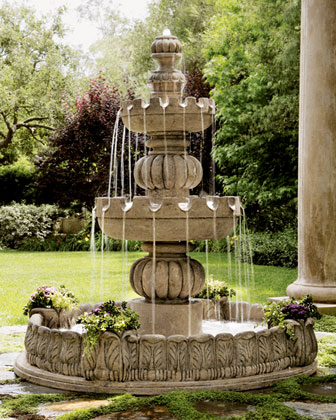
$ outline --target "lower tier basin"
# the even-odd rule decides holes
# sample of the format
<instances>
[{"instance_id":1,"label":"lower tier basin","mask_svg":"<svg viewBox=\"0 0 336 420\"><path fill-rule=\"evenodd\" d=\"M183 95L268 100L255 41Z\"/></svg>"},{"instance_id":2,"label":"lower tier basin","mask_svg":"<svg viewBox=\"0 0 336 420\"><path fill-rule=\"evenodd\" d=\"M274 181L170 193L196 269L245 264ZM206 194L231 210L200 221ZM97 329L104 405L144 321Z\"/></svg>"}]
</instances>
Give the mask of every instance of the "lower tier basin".
<instances>
[{"instance_id":1,"label":"lower tier basin","mask_svg":"<svg viewBox=\"0 0 336 420\"><path fill-rule=\"evenodd\" d=\"M231 390L246 390L269 386L280 380L299 375L312 375L316 370L317 341L313 330L313 320L309 319L305 322L290 321L294 328L295 334L294 339L288 337L283 329L278 327L267 329L245 331L235 334L225 332L214 335L204 333L188 336L182 335L138 334L132 331L119 335L107 332L102 335L96 348L89 353L84 353L85 341L85 334L67 329L52 328L56 318L43 310L34 309L35 313L30 318L25 339L26 352L17 358L14 369L17 375L35 383L60 389L88 392L121 393L126 392L144 395L157 394L179 389L190 390L204 389ZM70 325L80 313L89 310L87 306L76 313L63 314L61 327ZM220 311L222 317L228 312L224 309Z\"/></svg>"},{"instance_id":2,"label":"lower tier basin","mask_svg":"<svg viewBox=\"0 0 336 420\"><path fill-rule=\"evenodd\" d=\"M234 230L235 216L239 216L241 209L239 197L206 197L190 196L186 198L170 197L163 197L154 201L148 197L137 197L129 204L124 197L106 198L96 198L96 213L100 227L107 236L120 239L150 241L180 241L193 240L200 240L222 238L230 234Z\"/></svg>"}]
</instances>

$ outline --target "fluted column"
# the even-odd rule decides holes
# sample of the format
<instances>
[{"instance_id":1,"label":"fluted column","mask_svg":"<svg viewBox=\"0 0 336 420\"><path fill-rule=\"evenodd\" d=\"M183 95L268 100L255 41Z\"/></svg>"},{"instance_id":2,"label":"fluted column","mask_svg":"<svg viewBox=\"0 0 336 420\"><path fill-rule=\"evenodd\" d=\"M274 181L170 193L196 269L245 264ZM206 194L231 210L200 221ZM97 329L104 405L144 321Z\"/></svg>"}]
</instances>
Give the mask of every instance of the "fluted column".
<instances>
[{"instance_id":1,"label":"fluted column","mask_svg":"<svg viewBox=\"0 0 336 420\"><path fill-rule=\"evenodd\" d=\"M298 236L299 256L299 271L297 281L287 287L287 295L297 297L312 293L315 302L328 303L336 303L336 0L302 0L300 97L299 158L299 232Z\"/></svg>"}]
</instances>

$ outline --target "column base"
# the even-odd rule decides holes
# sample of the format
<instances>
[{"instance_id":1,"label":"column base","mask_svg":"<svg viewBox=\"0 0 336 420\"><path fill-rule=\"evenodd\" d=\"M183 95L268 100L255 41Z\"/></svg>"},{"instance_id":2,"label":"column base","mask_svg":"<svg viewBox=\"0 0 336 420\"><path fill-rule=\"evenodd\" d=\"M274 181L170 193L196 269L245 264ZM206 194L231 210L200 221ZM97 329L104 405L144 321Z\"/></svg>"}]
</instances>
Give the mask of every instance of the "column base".
<instances>
[{"instance_id":1,"label":"column base","mask_svg":"<svg viewBox=\"0 0 336 420\"><path fill-rule=\"evenodd\" d=\"M191 335L196 335L202 333L202 321L203 309L201 300L191 299L191 303L182 303L178 304L168 303L153 303L149 302L144 299L136 299L129 301L129 307L140 315L140 320L141 328L137 331L141 334L159 334L167 336L174 335L182 335L186 336ZM155 316L154 329L153 326L153 311ZM189 323L190 325L190 332L189 329Z\"/></svg>"},{"instance_id":2,"label":"column base","mask_svg":"<svg viewBox=\"0 0 336 420\"><path fill-rule=\"evenodd\" d=\"M298 280L288 286L286 292L289 297L293 297L298 299L309 294L312 295L314 303L336 303L336 285L327 285L325 286L322 284L317 285L306 283L302 280L298 279Z\"/></svg>"}]
</instances>

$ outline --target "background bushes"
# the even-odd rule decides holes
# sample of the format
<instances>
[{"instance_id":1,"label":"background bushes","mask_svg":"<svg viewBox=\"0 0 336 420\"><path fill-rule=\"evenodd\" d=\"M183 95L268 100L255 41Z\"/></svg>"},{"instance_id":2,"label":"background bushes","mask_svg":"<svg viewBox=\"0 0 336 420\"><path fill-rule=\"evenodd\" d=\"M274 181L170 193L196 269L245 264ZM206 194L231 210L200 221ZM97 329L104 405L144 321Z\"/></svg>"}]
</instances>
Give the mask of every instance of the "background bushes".
<instances>
[{"instance_id":1,"label":"background bushes","mask_svg":"<svg viewBox=\"0 0 336 420\"><path fill-rule=\"evenodd\" d=\"M248 234L246 238L242 238L242 241L246 241L245 244L239 244L243 249L247 251L251 250L253 263L258 265L275 266L279 266L291 268L297 267L298 260L297 241L297 229L293 227L288 227L280 232L256 232ZM208 246L209 252L227 252L228 248L228 242L226 237L219 240L208 240ZM204 252L206 248L206 241L193 241L196 252ZM235 246L238 246L240 236L232 235L229 239L230 249L233 253Z\"/></svg>"},{"instance_id":2,"label":"background bushes","mask_svg":"<svg viewBox=\"0 0 336 420\"><path fill-rule=\"evenodd\" d=\"M267 265L287 267L292 268L297 267L298 260L297 243L297 230L294 228L287 228L281 232L266 233L254 233L250 235L251 245L254 263L260 265Z\"/></svg>"},{"instance_id":3,"label":"background bushes","mask_svg":"<svg viewBox=\"0 0 336 420\"><path fill-rule=\"evenodd\" d=\"M11 205L0 207L0 247L5 248L17 249L21 247L24 242L27 238L36 238L36 240L43 241L53 232L53 224L57 217L59 217L61 212L57 206L53 205L45 205L39 206L13 203Z\"/></svg>"},{"instance_id":4,"label":"background bushes","mask_svg":"<svg viewBox=\"0 0 336 420\"><path fill-rule=\"evenodd\" d=\"M11 165L0 166L0 183L1 187L0 198L0 205L5 205L14 201L17 202L24 200L25 202L30 204L34 202L36 198L36 189L35 185L36 177L35 167L27 161L22 159Z\"/></svg>"}]
</instances>

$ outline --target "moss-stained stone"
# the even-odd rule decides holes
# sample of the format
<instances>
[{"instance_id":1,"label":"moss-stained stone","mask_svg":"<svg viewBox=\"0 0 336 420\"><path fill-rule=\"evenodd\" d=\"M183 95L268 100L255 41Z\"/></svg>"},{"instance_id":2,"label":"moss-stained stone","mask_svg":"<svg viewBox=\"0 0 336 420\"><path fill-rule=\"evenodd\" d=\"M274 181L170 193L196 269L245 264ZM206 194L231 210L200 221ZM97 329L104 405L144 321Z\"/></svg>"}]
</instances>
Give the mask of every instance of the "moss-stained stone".
<instances>
[{"instance_id":1,"label":"moss-stained stone","mask_svg":"<svg viewBox=\"0 0 336 420\"><path fill-rule=\"evenodd\" d=\"M39 406L38 410L38 414L43 415L47 417L53 417L58 416L65 413L74 411L79 410L95 408L108 405L111 401L106 400L86 399L80 398L77 399L59 402L58 403L46 404Z\"/></svg>"},{"instance_id":2,"label":"moss-stained stone","mask_svg":"<svg viewBox=\"0 0 336 420\"><path fill-rule=\"evenodd\" d=\"M24 342L25 332L10 332L8 333L0 332L0 354L7 353L20 352L24 351Z\"/></svg>"}]
</instances>

